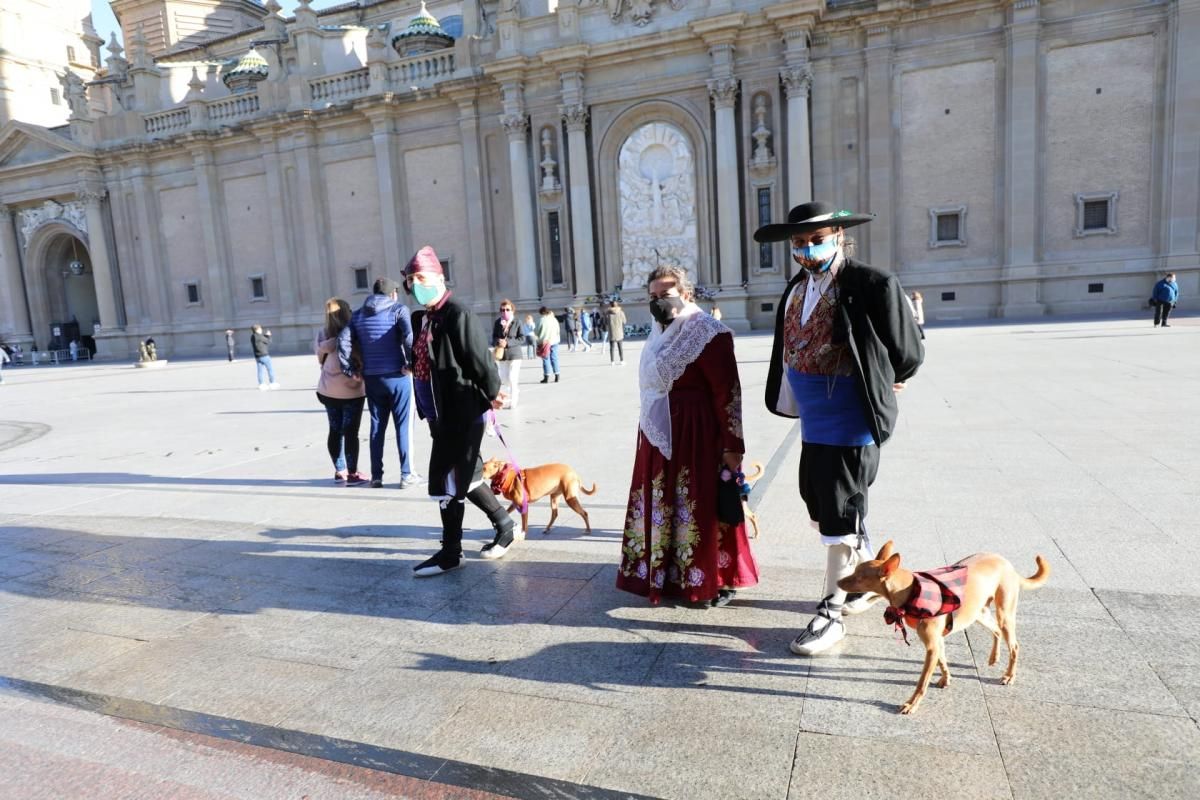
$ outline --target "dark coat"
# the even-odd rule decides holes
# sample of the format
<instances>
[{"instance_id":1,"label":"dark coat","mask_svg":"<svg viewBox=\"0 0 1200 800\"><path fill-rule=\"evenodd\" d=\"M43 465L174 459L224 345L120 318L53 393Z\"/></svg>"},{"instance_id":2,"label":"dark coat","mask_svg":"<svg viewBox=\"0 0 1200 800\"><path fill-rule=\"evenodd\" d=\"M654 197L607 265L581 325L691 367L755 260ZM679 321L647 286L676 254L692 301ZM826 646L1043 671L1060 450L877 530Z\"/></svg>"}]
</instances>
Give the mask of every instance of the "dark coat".
<instances>
[{"instance_id":1,"label":"dark coat","mask_svg":"<svg viewBox=\"0 0 1200 800\"><path fill-rule=\"evenodd\" d=\"M252 332L251 339L252 350L255 358L265 357L269 355L270 334L262 333Z\"/></svg>"},{"instance_id":2,"label":"dark coat","mask_svg":"<svg viewBox=\"0 0 1200 800\"><path fill-rule=\"evenodd\" d=\"M522 323L517 319L512 320L505 335L502 319L497 318L494 323L492 331L491 342L493 347L497 346L503 339L506 343L504 361L513 361L522 359L525 336L521 331Z\"/></svg>"},{"instance_id":3,"label":"dark coat","mask_svg":"<svg viewBox=\"0 0 1200 800\"><path fill-rule=\"evenodd\" d=\"M852 259L846 259L837 276L839 295L837 314L834 319L833 342L847 342L855 364L856 381L861 396L870 412L869 421L875 443L880 446L894 432L898 413L898 406L893 384L906 381L915 374L925 357L920 331L906 302L903 289L895 275ZM780 403L784 384L783 333L787 302L792 289L806 277L802 271L788 283L779 303L765 398L768 410L779 416L796 418L795 409Z\"/></svg>"},{"instance_id":4,"label":"dark coat","mask_svg":"<svg viewBox=\"0 0 1200 800\"><path fill-rule=\"evenodd\" d=\"M439 422L444 425L466 425L491 408L491 402L499 393L501 384L497 368L482 327L473 313L451 296L433 313L430 349L432 389ZM413 313L412 320L418 341L427 311L423 309ZM419 340L416 346L423 346Z\"/></svg>"}]
</instances>

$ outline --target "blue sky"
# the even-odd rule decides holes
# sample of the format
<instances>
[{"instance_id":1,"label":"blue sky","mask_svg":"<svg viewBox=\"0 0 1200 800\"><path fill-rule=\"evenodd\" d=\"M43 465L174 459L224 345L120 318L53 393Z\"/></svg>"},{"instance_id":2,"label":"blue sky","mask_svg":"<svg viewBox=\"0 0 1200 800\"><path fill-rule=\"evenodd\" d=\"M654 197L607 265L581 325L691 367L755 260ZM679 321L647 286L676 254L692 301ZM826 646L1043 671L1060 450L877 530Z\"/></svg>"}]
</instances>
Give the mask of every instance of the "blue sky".
<instances>
[{"instance_id":1,"label":"blue sky","mask_svg":"<svg viewBox=\"0 0 1200 800\"><path fill-rule=\"evenodd\" d=\"M121 37L119 27L107 0L92 0L93 23L98 33L107 43L112 32L117 32L119 40ZM340 4L346 0L315 0L312 4L313 9L318 10ZM298 4L296 0L278 0L283 8L282 13L286 16L290 16ZM108 54L102 53L102 59Z\"/></svg>"}]
</instances>

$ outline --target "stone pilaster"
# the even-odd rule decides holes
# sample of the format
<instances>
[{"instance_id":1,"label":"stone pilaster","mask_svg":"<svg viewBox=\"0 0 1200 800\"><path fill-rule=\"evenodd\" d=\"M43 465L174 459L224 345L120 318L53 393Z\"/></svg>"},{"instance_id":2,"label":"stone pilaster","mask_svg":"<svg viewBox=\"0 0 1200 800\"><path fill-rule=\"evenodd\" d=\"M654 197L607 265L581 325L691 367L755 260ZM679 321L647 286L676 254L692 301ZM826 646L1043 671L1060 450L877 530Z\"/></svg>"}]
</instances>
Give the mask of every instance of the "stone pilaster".
<instances>
[{"instance_id":1,"label":"stone pilaster","mask_svg":"<svg viewBox=\"0 0 1200 800\"><path fill-rule=\"evenodd\" d=\"M594 294L597 290L594 251L594 238L589 170L590 155L586 133L589 113L586 105L580 102L570 105L564 105L561 110L567 129L568 160L567 171L570 203L571 237L575 276L575 294L584 297ZM569 79L564 76L564 83Z\"/></svg>"},{"instance_id":2,"label":"stone pilaster","mask_svg":"<svg viewBox=\"0 0 1200 800\"><path fill-rule=\"evenodd\" d=\"M1200 0L1178 0L1172 8L1174 40L1171 44L1169 90L1171 114L1167 173L1171 187L1166 201L1168 267L1176 270L1199 267L1197 253L1200 248L1200 134L1200 83L1196 78L1200 73Z\"/></svg>"},{"instance_id":3,"label":"stone pilaster","mask_svg":"<svg viewBox=\"0 0 1200 800\"><path fill-rule=\"evenodd\" d=\"M808 64L786 67L780 72L787 98L787 206L791 207L813 199L810 125L808 105L812 81L812 71Z\"/></svg>"},{"instance_id":4,"label":"stone pilaster","mask_svg":"<svg viewBox=\"0 0 1200 800\"><path fill-rule=\"evenodd\" d=\"M19 248L13 223L14 213L6 206L0 204L0 335L6 342L28 344L33 340L26 299Z\"/></svg>"},{"instance_id":5,"label":"stone pilaster","mask_svg":"<svg viewBox=\"0 0 1200 800\"><path fill-rule=\"evenodd\" d=\"M529 175L528 142L529 121L523 106L523 89L520 83L504 85L504 112L500 120L508 138L510 170L517 263L518 290L524 305L539 296L539 286L534 229L533 201Z\"/></svg>"},{"instance_id":6,"label":"stone pilaster","mask_svg":"<svg viewBox=\"0 0 1200 800\"><path fill-rule=\"evenodd\" d=\"M1019 317L1043 314L1045 309L1038 299L1037 265L1039 177L1040 170L1038 146L1039 117L1038 74L1040 25L1038 0L1017 0L1012 3L1010 24L1007 29L1007 110L1005 141L1005 236L1001 315Z\"/></svg>"},{"instance_id":7,"label":"stone pilaster","mask_svg":"<svg viewBox=\"0 0 1200 800\"><path fill-rule=\"evenodd\" d=\"M398 277L409 255L401 251L401 232L407 208L405 187L397 185L397 174L393 130L393 117L386 108L369 115L372 123L372 136L377 174L385 263L377 272Z\"/></svg>"},{"instance_id":8,"label":"stone pilaster","mask_svg":"<svg viewBox=\"0 0 1200 800\"><path fill-rule=\"evenodd\" d=\"M732 78L710 80L707 85L715 109L717 177L717 209L719 225L720 283L723 288L740 287L742 282L740 188L738 177L737 130L734 109L738 91L738 81Z\"/></svg>"},{"instance_id":9,"label":"stone pilaster","mask_svg":"<svg viewBox=\"0 0 1200 800\"><path fill-rule=\"evenodd\" d=\"M894 267L893 245L894 235L893 183L894 169L891 95L893 46L891 42L890 29L886 24L875 24L866 28L867 106L867 184L868 210L876 215L876 219L866 228L867 260L878 266L890 269Z\"/></svg>"},{"instance_id":10,"label":"stone pilaster","mask_svg":"<svg viewBox=\"0 0 1200 800\"><path fill-rule=\"evenodd\" d=\"M171 319L169 299L163 273L157 266L167 262L161 250L162 245L161 238L157 233L161 225L161 218L157 203L158 192L154 184L148 158L142 155L132 161L129 171L135 217L134 228L141 233L137 238L137 260L141 265L140 275L143 319L136 319L138 323L166 322Z\"/></svg>"},{"instance_id":11,"label":"stone pilaster","mask_svg":"<svg viewBox=\"0 0 1200 800\"><path fill-rule=\"evenodd\" d=\"M88 249L91 260L101 327L105 330L116 330L122 327L114 290L113 261L110 251L102 202L107 193L104 189L85 184L80 186L76 195L84 203L89 235Z\"/></svg>"},{"instance_id":12,"label":"stone pilaster","mask_svg":"<svg viewBox=\"0 0 1200 800\"><path fill-rule=\"evenodd\" d=\"M201 223L207 267L207 277L214 321L224 324L234 318L232 291L224 232L218 212L222 206L212 151L208 146L194 146L191 151L196 182L196 201Z\"/></svg>"},{"instance_id":13,"label":"stone pilaster","mask_svg":"<svg viewBox=\"0 0 1200 800\"><path fill-rule=\"evenodd\" d=\"M289 213L290 201L285 191L283 167L278 149L277 134L269 129L258 133L268 197L268 209L270 216L270 233L272 237L276 271L279 277L279 298L282 316L292 315L298 316L305 303L302 293L296 283L295 266L299 260L294 257Z\"/></svg>"},{"instance_id":14,"label":"stone pilaster","mask_svg":"<svg viewBox=\"0 0 1200 800\"><path fill-rule=\"evenodd\" d=\"M491 299L492 289L490 278L493 270L489 268L487 241L487 224L484 212L485 191L482 181L484 172L477 100L473 92L455 98L459 111L459 128L463 157L464 203L467 216L467 242L469 246L468 260L470 269L474 303L477 307Z\"/></svg>"}]
</instances>

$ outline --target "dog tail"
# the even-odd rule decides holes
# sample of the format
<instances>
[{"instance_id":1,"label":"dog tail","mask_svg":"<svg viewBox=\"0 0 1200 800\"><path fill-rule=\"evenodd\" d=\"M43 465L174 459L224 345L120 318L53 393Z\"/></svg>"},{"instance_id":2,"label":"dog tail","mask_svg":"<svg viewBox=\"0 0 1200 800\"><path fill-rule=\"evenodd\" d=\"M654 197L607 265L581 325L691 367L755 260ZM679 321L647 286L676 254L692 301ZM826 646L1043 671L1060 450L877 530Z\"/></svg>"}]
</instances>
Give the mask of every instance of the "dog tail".
<instances>
[{"instance_id":1,"label":"dog tail","mask_svg":"<svg viewBox=\"0 0 1200 800\"><path fill-rule=\"evenodd\" d=\"M1048 579L1051 573L1050 567L1048 563L1041 555L1036 555L1037 568L1035 574L1028 578L1021 578L1023 588L1032 589L1042 586Z\"/></svg>"},{"instance_id":2,"label":"dog tail","mask_svg":"<svg viewBox=\"0 0 1200 800\"><path fill-rule=\"evenodd\" d=\"M587 495L594 495L597 490L597 486L594 481L590 490L586 488L581 484L580 487L580 491Z\"/></svg>"},{"instance_id":3,"label":"dog tail","mask_svg":"<svg viewBox=\"0 0 1200 800\"><path fill-rule=\"evenodd\" d=\"M745 481L752 483L761 478L765 471L764 465L760 462L751 462L750 467L752 468L753 472L745 476Z\"/></svg>"}]
</instances>

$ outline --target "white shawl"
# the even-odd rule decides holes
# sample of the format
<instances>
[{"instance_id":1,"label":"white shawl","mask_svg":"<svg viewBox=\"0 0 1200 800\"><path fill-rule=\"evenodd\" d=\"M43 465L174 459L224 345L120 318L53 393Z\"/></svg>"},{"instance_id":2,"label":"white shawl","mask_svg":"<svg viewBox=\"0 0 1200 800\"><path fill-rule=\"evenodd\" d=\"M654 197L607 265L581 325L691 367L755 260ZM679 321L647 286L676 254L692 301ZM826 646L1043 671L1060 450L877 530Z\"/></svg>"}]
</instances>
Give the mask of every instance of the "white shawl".
<instances>
[{"instance_id":1,"label":"white shawl","mask_svg":"<svg viewBox=\"0 0 1200 800\"><path fill-rule=\"evenodd\" d=\"M672 456L672 437L669 393L674 383L692 362L698 358L710 341L718 334L731 332L729 328L705 313L695 303L688 303L665 330L654 324L639 363L639 380L641 404L639 425L643 436L669 460Z\"/></svg>"}]
</instances>

